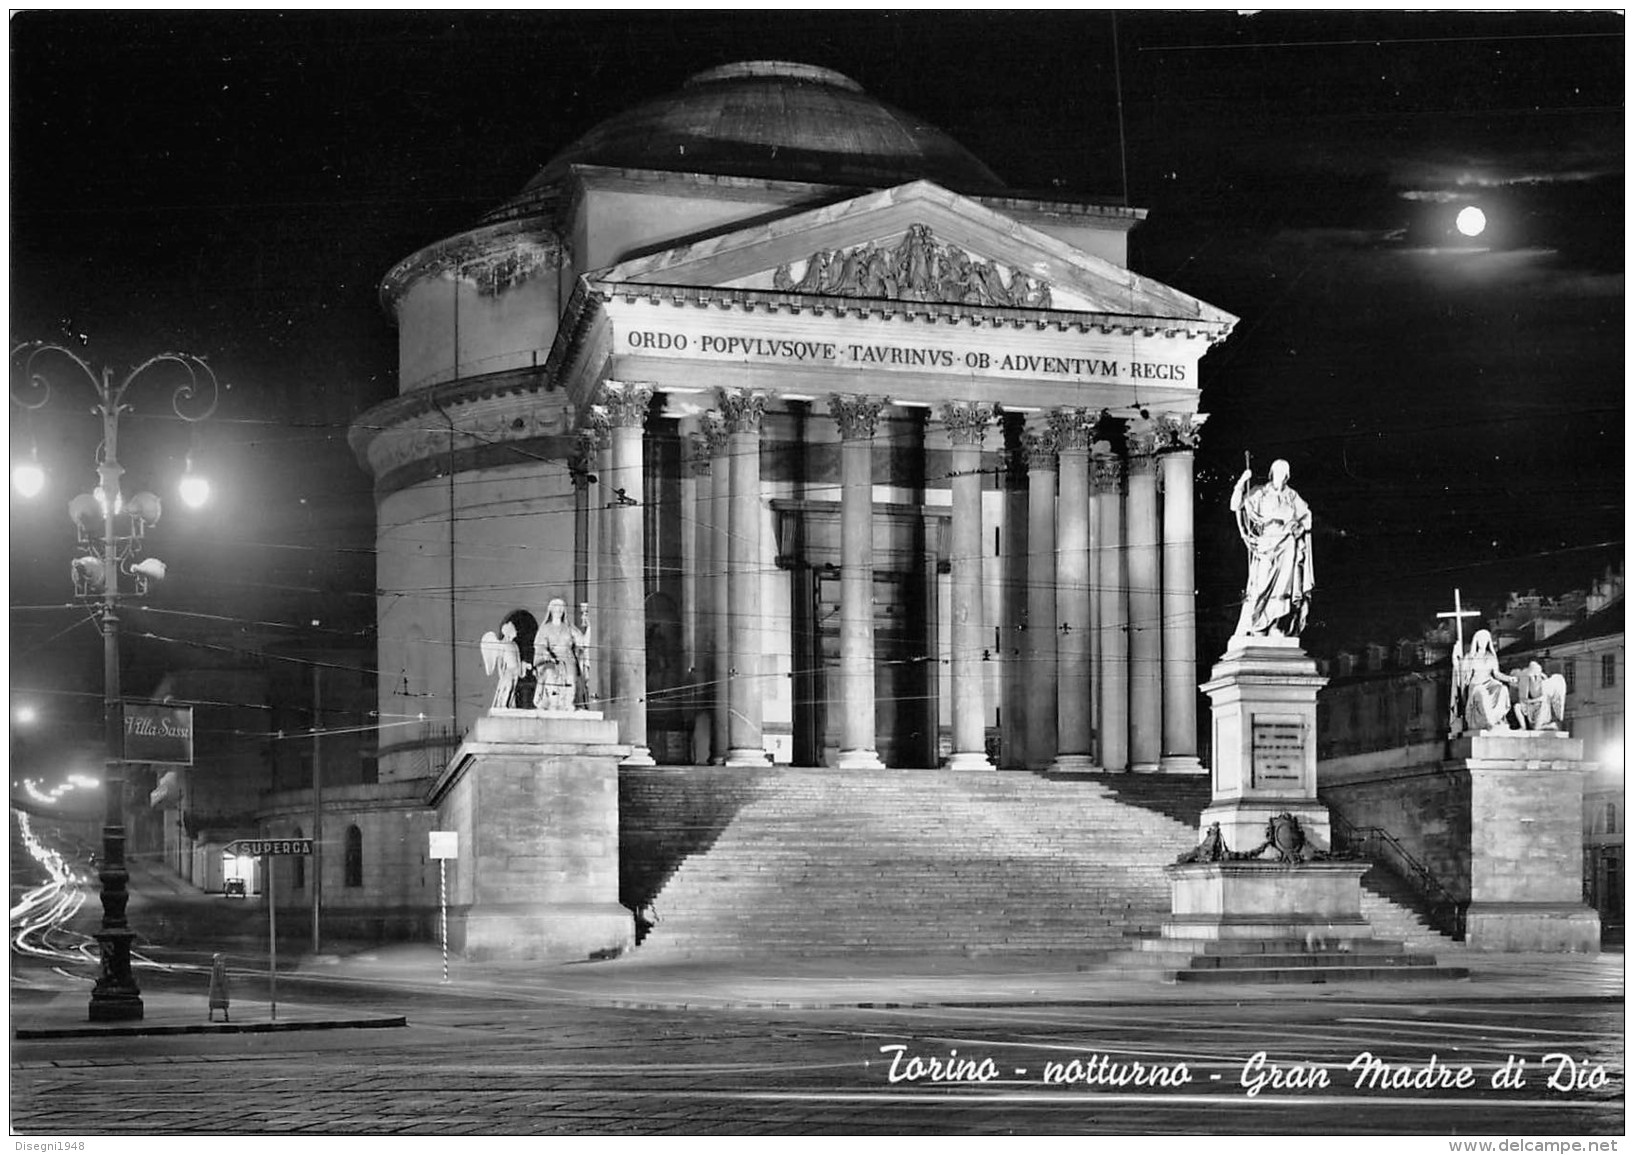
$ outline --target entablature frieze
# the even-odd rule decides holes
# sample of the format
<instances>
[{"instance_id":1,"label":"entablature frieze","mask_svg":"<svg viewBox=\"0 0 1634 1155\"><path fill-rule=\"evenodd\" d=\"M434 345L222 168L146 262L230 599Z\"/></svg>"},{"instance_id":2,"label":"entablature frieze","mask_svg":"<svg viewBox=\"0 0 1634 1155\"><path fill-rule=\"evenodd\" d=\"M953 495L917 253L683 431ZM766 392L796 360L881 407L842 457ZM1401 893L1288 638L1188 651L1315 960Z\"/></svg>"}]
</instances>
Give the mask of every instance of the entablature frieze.
<instances>
[{"instance_id":1,"label":"entablature frieze","mask_svg":"<svg viewBox=\"0 0 1634 1155\"><path fill-rule=\"evenodd\" d=\"M1177 331L1097 330L1066 325L1013 327L973 315L960 319L786 311L749 312L727 308L676 307L643 299L610 303L606 353L612 375L655 381L660 389L701 392L721 386L764 388L789 396L886 392L899 401L937 405L950 400L982 398L1024 410L1062 406L1117 410L1150 406L1179 411L1195 410L1199 394L1198 360L1209 345Z\"/></svg>"}]
</instances>

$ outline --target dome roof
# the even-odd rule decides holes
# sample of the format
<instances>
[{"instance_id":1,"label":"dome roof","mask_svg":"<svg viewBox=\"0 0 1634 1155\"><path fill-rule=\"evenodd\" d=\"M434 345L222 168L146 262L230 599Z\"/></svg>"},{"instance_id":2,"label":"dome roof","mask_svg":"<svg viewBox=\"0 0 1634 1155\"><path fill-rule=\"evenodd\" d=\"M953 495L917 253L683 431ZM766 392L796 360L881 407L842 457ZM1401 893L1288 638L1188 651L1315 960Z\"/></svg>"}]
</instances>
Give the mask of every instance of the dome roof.
<instances>
[{"instance_id":1,"label":"dome roof","mask_svg":"<svg viewBox=\"0 0 1634 1155\"><path fill-rule=\"evenodd\" d=\"M559 182L573 163L879 187L925 178L960 192L1001 192L1006 187L990 169L939 129L868 96L857 83L836 72L809 65L776 61L753 61L724 65L693 76L677 93L641 104L604 122L557 154L526 188L529 193Z\"/></svg>"}]
</instances>

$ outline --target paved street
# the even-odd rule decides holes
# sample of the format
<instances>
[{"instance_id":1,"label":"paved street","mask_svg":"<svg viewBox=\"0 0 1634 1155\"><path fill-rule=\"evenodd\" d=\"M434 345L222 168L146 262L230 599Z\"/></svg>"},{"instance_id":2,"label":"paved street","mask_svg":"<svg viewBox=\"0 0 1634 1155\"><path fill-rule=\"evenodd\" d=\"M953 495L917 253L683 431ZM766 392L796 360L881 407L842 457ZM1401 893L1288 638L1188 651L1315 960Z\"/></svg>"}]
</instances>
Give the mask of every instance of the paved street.
<instances>
[{"instance_id":1,"label":"paved street","mask_svg":"<svg viewBox=\"0 0 1634 1155\"><path fill-rule=\"evenodd\" d=\"M11 1116L14 1133L34 1136L203 1133L536 1134L1276 1134L1611 1135L1624 1131L1623 1004L1590 997L1567 1001L1480 1000L1473 984L1448 984L1442 999L1391 1003L1387 984L1343 992L1296 991L1191 1001L1134 984L1121 1002L852 1007L691 1009L589 1005L548 982L390 989L332 981L312 985L281 978L279 997L294 1006L319 1002L341 1015L405 1014L407 1028L108 1039L12 1040ZM144 992L157 1008L183 990L200 997L195 973L144 975ZM1523 1061L1524 1086L1492 1087L1494 1075ZM254 1015L256 994L245 989L242 1019ZM29 1021L29 1011L14 1005L14 1027ZM1366 1052L1380 1060L1370 1075L1364 1070ZM1594 1086L1565 1087L1573 1073Z\"/></svg>"}]
</instances>

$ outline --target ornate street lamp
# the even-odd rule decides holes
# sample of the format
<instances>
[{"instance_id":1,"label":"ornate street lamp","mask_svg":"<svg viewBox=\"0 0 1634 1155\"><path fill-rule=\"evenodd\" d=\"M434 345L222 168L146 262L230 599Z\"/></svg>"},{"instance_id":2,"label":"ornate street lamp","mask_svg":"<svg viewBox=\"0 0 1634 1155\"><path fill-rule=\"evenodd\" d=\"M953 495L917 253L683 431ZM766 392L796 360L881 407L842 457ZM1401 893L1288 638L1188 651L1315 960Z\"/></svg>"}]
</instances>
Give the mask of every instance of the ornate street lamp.
<instances>
[{"instance_id":1,"label":"ornate street lamp","mask_svg":"<svg viewBox=\"0 0 1634 1155\"><path fill-rule=\"evenodd\" d=\"M123 745L118 628L122 573L130 577L132 592L145 596L149 583L164 579L165 564L155 558L141 558L145 530L159 520L161 506L157 496L143 491L126 500L119 489L123 470L117 458L119 424L127 391L139 378L167 376L158 370L166 366L182 378L171 396L172 409L187 423L202 421L213 413L220 395L216 376L200 356L165 352L142 362L116 385L110 368L99 373L77 354L61 345L28 342L12 349L14 377L11 399L26 410L38 410L48 402L53 385L46 373L52 366L84 377L95 392L104 435L95 460L100 483L93 493L79 495L68 504L80 547L71 565L76 597L94 605L104 641L104 724L106 756L103 851L99 872L103 918L100 933L101 972L91 995L88 1019L99 1022L141 1020L144 1006L131 970L130 950L132 934L125 915L128 900L123 803ZM34 472L17 481L20 490L38 492L44 477L33 459Z\"/></svg>"}]
</instances>

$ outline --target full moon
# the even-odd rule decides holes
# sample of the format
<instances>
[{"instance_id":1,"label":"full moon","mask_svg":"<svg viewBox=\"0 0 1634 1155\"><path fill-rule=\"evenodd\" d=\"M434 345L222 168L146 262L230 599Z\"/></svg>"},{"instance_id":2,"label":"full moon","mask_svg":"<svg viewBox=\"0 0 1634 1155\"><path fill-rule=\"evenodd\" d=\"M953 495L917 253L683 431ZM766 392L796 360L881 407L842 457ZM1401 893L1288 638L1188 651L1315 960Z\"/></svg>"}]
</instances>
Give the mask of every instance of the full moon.
<instances>
[{"instance_id":1,"label":"full moon","mask_svg":"<svg viewBox=\"0 0 1634 1155\"><path fill-rule=\"evenodd\" d=\"M1462 209L1456 217L1456 226L1460 233L1468 237L1475 237L1481 234L1486 226L1486 218L1482 210L1474 206L1469 206Z\"/></svg>"}]
</instances>

